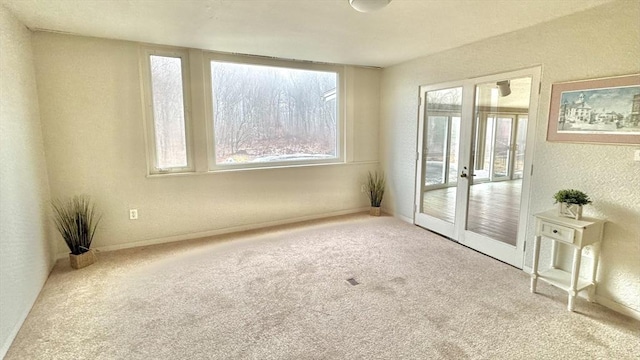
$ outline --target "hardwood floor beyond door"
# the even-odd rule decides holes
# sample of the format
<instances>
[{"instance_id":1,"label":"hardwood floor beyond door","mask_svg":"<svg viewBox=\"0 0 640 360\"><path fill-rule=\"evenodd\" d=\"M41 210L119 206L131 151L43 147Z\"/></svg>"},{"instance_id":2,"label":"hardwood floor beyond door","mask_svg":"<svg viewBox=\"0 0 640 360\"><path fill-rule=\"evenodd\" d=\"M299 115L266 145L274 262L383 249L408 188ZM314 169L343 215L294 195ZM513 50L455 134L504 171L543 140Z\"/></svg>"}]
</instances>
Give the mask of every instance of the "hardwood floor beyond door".
<instances>
[{"instance_id":1,"label":"hardwood floor beyond door","mask_svg":"<svg viewBox=\"0 0 640 360\"><path fill-rule=\"evenodd\" d=\"M516 246L518 221L520 206L522 180L512 180L497 182L481 183L471 186L469 197L469 207L467 229L514 246ZM451 187L428 191L423 194L423 213L454 223L455 211L456 187Z\"/></svg>"}]
</instances>

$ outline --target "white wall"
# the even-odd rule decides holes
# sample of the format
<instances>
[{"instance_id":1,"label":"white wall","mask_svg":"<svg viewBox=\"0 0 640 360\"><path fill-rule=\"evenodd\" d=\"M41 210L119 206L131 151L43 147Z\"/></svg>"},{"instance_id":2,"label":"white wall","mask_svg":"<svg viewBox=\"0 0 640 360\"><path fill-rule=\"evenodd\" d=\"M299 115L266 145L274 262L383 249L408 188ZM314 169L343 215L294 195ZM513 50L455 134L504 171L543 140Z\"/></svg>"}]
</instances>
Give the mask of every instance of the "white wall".
<instances>
[{"instance_id":1,"label":"white wall","mask_svg":"<svg viewBox=\"0 0 640 360\"><path fill-rule=\"evenodd\" d=\"M368 170L377 168L379 77L380 70L349 67L347 73L348 98L347 105L348 138L353 162L339 165L241 171L212 174L146 177L146 168L138 45L130 42L40 32L34 34L34 46L42 122L49 169L52 197L64 197L79 193L90 194L96 201L104 216L95 240L95 246L110 249L143 243L186 238L220 232L359 210L367 206L367 200L360 192L359 184ZM128 220L128 208L138 208L139 221ZM66 252L62 240L57 239L58 253Z\"/></svg>"},{"instance_id":2,"label":"white wall","mask_svg":"<svg viewBox=\"0 0 640 360\"><path fill-rule=\"evenodd\" d=\"M639 146L591 145L546 142L546 135L551 83L635 73L640 72L640 1L624 1L613 3L526 29L384 69L381 82L381 163L389 178L389 188L386 207L401 217L413 218L418 97L418 86L425 84L433 84L542 65L542 90L539 103L534 158L535 173L532 179L531 214L552 207L552 195L561 188L575 188L583 190L594 199L594 203L586 208L587 214L607 216L609 220L603 244L598 294L603 301L622 310L640 311L640 163L633 161L633 153ZM532 253L529 245L524 264L531 266ZM529 221L527 232L527 240L533 237L533 221Z\"/></svg>"},{"instance_id":3,"label":"white wall","mask_svg":"<svg viewBox=\"0 0 640 360\"><path fill-rule=\"evenodd\" d=\"M0 165L0 240L0 359L4 356L45 282L52 264L48 237L49 193L44 152L39 115L31 39L31 32L0 5Z\"/></svg>"}]
</instances>

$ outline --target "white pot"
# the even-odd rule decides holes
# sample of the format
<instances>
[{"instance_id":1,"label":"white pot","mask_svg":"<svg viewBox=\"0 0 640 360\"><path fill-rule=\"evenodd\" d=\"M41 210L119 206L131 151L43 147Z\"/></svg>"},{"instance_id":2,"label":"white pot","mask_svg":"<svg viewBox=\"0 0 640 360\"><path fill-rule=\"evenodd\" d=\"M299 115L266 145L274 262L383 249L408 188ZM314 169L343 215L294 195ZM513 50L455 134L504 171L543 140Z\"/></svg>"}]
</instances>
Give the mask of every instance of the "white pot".
<instances>
[{"instance_id":1,"label":"white pot","mask_svg":"<svg viewBox=\"0 0 640 360\"><path fill-rule=\"evenodd\" d=\"M575 220L580 220L582 216L582 210L583 206L581 205L566 203L558 203L558 215L561 216L572 218L577 219Z\"/></svg>"}]
</instances>

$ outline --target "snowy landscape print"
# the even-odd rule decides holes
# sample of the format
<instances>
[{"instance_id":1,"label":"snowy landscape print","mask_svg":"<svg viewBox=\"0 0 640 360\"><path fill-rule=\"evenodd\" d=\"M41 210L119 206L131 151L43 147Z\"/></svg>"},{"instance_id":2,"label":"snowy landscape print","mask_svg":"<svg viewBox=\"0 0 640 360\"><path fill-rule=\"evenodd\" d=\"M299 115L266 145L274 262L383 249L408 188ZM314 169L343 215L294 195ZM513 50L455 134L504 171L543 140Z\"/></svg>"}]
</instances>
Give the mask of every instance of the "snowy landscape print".
<instances>
[{"instance_id":1,"label":"snowy landscape print","mask_svg":"<svg viewBox=\"0 0 640 360\"><path fill-rule=\"evenodd\" d=\"M558 133L568 133L634 135L640 134L640 86L632 86L592 89L587 89L572 91L565 91L561 93L558 117Z\"/></svg>"}]
</instances>

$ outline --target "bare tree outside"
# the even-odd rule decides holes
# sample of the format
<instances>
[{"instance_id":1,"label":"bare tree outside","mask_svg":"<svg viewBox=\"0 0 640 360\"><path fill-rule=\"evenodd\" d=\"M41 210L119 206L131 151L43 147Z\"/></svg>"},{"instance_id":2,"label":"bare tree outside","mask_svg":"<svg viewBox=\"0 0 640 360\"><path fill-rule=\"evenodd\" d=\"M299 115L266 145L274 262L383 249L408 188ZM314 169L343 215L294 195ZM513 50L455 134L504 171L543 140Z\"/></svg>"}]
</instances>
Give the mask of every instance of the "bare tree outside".
<instances>
[{"instance_id":1,"label":"bare tree outside","mask_svg":"<svg viewBox=\"0 0 640 360\"><path fill-rule=\"evenodd\" d=\"M153 105L156 154L156 166L161 169L187 167L187 152L185 132L185 124L182 63L181 58L150 55L151 86Z\"/></svg>"},{"instance_id":2,"label":"bare tree outside","mask_svg":"<svg viewBox=\"0 0 640 360\"><path fill-rule=\"evenodd\" d=\"M323 159L335 158L337 154L337 121L336 98L337 74L333 72L316 71L212 61L211 65L213 110L216 164L222 164Z\"/></svg>"}]
</instances>

